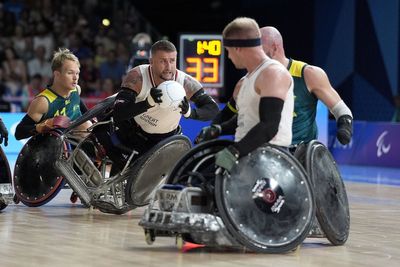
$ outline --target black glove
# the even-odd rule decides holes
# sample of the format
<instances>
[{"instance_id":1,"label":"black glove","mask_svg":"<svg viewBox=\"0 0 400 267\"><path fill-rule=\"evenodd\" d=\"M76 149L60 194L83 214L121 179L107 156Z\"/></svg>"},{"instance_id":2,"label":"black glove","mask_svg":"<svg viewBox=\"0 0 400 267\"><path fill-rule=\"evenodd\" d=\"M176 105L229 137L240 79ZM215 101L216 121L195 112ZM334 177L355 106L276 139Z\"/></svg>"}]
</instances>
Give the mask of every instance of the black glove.
<instances>
[{"instance_id":1,"label":"black glove","mask_svg":"<svg viewBox=\"0 0 400 267\"><path fill-rule=\"evenodd\" d=\"M159 104L162 103L162 98L161 98L163 94L161 89L155 88L157 87L154 87L150 89L150 94L151 98L147 98L149 105L154 106L156 102L157 103Z\"/></svg>"},{"instance_id":2,"label":"black glove","mask_svg":"<svg viewBox=\"0 0 400 267\"><path fill-rule=\"evenodd\" d=\"M4 143L6 147L8 144L8 131L4 124L2 120L0 118L0 143L1 145L4 139Z\"/></svg>"},{"instance_id":3,"label":"black glove","mask_svg":"<svg viewBox=\"0 0 400 267\"><path fill-rule=\"evenodd\" d=\"M216 165L223 168L229 172L231 172L232 169L239 157L239 153L237 149L233 146L229 146L218 152L215 156L215 165Z\"/></svg>"},{"instance_id":4,"label":"black glove","mask_svg":"<svg viewBox=\"0 0 400 267\"><path fill-rule=\"evenodd\" d=\"M202 142L218 138L221 133L221 126L219 125L213 124L213 125L205 127L204 126L198 135L195 139L194 143L197 144L198 144Z\"/></svg>"},{"instance_id":5,"label":"black glove","mask_svg":"<svg viewBox=\"0 0 400 267\"><path fill-rule=\"evenodd\" d=\"M347 115L343 115L339 117L337 121L337 132L336 134L337 138L341 144L345 145L349 143L351 140L353 132L353 120L351 116Z\"/></svg>"},{"instance_id":6,"label":"black glove","mask_svg":"<svg viewBox=\"0 0 400 267\"><path fill-rule=\"evenodd\" d=\"M180 113L186 118L190 117L191 111L190 103L189 102L186 96L185 96L181 102L179 106L181 108L181 112Z\"/></svg>"}]
</instances>

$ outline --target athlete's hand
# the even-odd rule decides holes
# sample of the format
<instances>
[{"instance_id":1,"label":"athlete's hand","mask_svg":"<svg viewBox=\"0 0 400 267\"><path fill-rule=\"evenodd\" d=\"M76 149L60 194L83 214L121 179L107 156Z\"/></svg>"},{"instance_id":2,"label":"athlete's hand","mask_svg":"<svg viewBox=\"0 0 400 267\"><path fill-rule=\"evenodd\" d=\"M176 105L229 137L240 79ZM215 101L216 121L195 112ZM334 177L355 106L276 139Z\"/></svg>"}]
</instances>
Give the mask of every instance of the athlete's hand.
<instances>
[{"instance_id":1,"label":"athlete's hand","mask_svg":"<svg viewBox=\"0 0 400 267\"><path fill-rule=\"evenodd\" d=\"M353 132L353 120L351 116L347 115L343 115L339 117L337 121L337 132L336 134L337 138L341 144L345 145L349 143L351 140Z\"/></svg>"},{"instance_id":2,"label":"athlete's hand","mask_svg":"<svg viewBox=\"0 0 400 267\"><path fill-rule=\"evenodd\" d=\"M162 95L162 90L155 87L154 87L150 89L150 94L147 98L147 100L150 106L154 106L157 102L158 104L162 103L162 98L161 98L163 94Z\"/></svg>"},{"instance_id":3,"label":"athlete's hand","mask_svg":"<svg viewBox=\"0 0 400 267\"><path fill-rule=\"evenodd\" d=\"M202 129L195 139L194 143L197 144L210 140L218 138L221 133L221 127L220 125L212 124L214 125L203 127Z\"/></svg>"},{"instance_id":4,"label":"athlete's hand","mask_svg":"<svg viewBox=\"0 0 400 267\"><path fill-rule=\"evenodd\" d=\"M181 108L181 112L180 113L186 118L190 117L191 111L190 103L189 102L186 96L185 96L181 102L179 106Z\"/></svg>"},{"instance_id":5,"label":"athlete's hand","mask_svg":"<svg viewBox=\"0 0 400 267\"><path fill-rule=\"evenodd\" d=\"M60 128L67 128L70 124L71 123L70 119L66 116L55 116L57 117L47 119L44 121L36 125L36 131L39 133L44 133L49 131L53 129Z\"/></svg>"},{"instance_id":6,"label":"athlete's hand","mask_svg":"<svg viewBox=\"0 0 400 267\"><path fill-rule=\"evenodd\" d=\"M0 144L2 144L4 140L4 145L7 146L8 144L8 131L4 124L2 120L0 118Z\"/></svg>"},{"instance_id":7,"label":"athlete's hand","mask_svg":"<svg viewBox=\"0 0 400 267\"><path fill-rule=\"evenodd\" d=\"M215 156L215 165L216 165L223 168L229 172L231 172L231 171L239 157L239 153L236 148L232 146L229 146L218 152Z\"/></svg>"}]
</instances>

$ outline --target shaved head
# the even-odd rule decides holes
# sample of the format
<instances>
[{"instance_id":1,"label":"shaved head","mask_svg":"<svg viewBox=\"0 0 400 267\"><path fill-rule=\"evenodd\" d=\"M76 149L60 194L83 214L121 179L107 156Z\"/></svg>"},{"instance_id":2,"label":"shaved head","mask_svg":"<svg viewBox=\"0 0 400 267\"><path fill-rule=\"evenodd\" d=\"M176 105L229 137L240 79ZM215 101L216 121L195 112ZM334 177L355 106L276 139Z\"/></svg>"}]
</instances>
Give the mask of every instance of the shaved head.
<instances>
[{"instance_id":1,"label":"shaved head","mask_svg":"<svg viewBox=\"0 0 400 267\"><path fill-rule=\"evenodd\" d=\"M282 37L280 33L276 28L271 26L267 26L260 29L262 37L262 43L266 45L270 46L273 44L283 46L283 41Z\"/></svg>"},{"instance_id":2,"label":"shaved head","mask_svg":"<svg viewBox=\"0 0 400 267\"><path fill-rule=\"evenodd\" d=\"M280 33L276 28L271 26L267 26L260 29L261 35L261 40L262 46L264 51L269 57L277 60L283 64L286 65L286 58L283 45L283 41L282 37Z\"/></svg>"}]
</instances>

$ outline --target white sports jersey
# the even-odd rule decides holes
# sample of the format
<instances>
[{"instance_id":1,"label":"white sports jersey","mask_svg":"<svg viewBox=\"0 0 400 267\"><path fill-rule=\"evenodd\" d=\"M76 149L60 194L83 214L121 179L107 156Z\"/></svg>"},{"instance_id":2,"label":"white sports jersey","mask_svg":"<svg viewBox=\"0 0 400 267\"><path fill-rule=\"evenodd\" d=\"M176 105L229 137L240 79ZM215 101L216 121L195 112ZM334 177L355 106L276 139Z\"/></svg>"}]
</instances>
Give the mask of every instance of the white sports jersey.
<instances>
[{"instance_id":1,"label":"white sports jersey","mask_svg":"<svg viewBox=\"0 0 400 267\"><path fill-rule=\"evenodd\" d=\"M168 108L160 108L159 105L155 105L155 106L149 109L145 112L134 117L134 119L138 125L142 128L142 130L150 134L161 134L168 133L174 130L178 127L181 117L180 108L176 108L172 107ZM143 80L142 87L140 92L136 98L136 103L143 101L147 98L150 93L150 89L157 86L154 82L152 75L151 69L150 65L139 65ZM178 69L175 75L174 80L183 85L186 74Z\"/></svg>"},{"instance_id":2,"label":"white sports jersey","mask_svg":"<svg viewBox=\"0 0 400 267\"><path fill-rule=\"evenodd\" d=\"M259 105L261 96L255 91L255 81L261 71L272 64L282 64L275 60L269 59L264 62L253 72L246 75L240 88L236 101L238 109L238 124L235 135L235 141L240 141L248 132L251 129L260 122L259 109ZM294 106L293 85L293 79L285 100L277 133L269 143L281 146L288 146L291 144L292 134L292 123Z\"/></svg>"}]
</instances>

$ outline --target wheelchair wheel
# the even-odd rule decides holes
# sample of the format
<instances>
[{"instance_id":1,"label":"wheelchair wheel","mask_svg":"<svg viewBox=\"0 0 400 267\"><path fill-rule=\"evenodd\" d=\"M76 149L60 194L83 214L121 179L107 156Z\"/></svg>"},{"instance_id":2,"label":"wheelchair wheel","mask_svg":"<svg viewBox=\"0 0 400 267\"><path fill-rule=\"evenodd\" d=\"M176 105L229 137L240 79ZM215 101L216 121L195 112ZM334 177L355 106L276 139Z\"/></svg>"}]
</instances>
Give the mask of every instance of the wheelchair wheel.
<instances>
[{"instance_id":1,"label":"wheelchair wheel","mask_svg":"<svg viewBox=\"0 0 400 267\"><path fill-rule=\"evenodd\" d=\"M227 146L233 143L231 140L216 139L214 140L208 141L200 144L193 148L189 151L176 163L167 180L166 184L174 184L181 183L185 184L190 183L190 173L194 171L201 172L212 164L214 167L214 155L221 150Z\"/></svg>"},{"instance_id":2,"label":"wheelchair wheel","mask_svg":"<svg viewBox=\"0 0 400 267\"><path fill-rule=\"evenodd\" d=\"M280 253L293 251L300 245L307 236L315 216L314 196L303 167L299 163L290 153L270 145L266 145L259 148L251 154L240 159L229 175L227 172L217 175L215 183L215 196L218 212L230 234L242 245L251 251L263 253Z\"/></svg>"},{"instance_id":3,"label":"wheelchair wheel","mask_svg":"<svg viewBox=\"0 0 400 267\"><path fill-rule=\"evenodd\" d=\"M68 146L57 132L52 132L44 134L39 134L32 137L24 146L19 154L15 165L13 181L15 193L18 199L25 205L33 207L40 206L45 204L55 197L65 184L65 180L56 170L54 163L58 158L67 153Z\"/></svg>"},{"instance_id":4,"label":"wheelchair wheel","mask_svg":"<svg viewBox=\"0 0 400 267\"><path fill-rule=\"evenodd\" d=\"M135 206L142 206L147 205L158 187L165 182L171 171L174 165L191 147L190 139L182 135L174 135L162 141L131 164L125 175L128 175L127 184L125 190L126 199L129 204Z\"/></svg>"}]
</instances>

